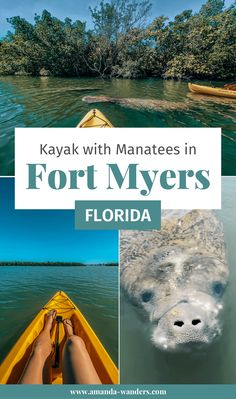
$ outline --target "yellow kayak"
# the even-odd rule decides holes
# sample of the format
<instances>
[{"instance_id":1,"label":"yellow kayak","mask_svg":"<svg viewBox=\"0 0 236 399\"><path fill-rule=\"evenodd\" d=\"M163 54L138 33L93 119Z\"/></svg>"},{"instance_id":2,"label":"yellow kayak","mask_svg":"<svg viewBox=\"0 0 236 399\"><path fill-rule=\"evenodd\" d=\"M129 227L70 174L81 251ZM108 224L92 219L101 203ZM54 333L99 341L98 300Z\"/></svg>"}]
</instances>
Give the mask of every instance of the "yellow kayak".
<instances>
[{"instance_id":1,"label":"yellow kayak","mask_svg":"<svg viewBox=\"0 0 236 399\"><path fill-rule=\"evenodd\" d=\"M201 94L217 96L223 97L234 98L236 99L236 91L220 88L216 88L207 86L203 86L195 84L189 83L188 86L190 91L194 93Z\"/></svg>"},{"instance_id":2,"label":"yellow kayak","mask_svg":"<svg viewBox=\"0 0 236 399\"><path fill-rule=\"evenodd\" d=\"M103 384L118 384L118 372L117 368L94 331L78 308L76 306L64 292L60 291L56 293L37 315L20 337L3 362L0 367L0 384L16 384L20 377L31 352L32 345L35 340L44 327L44 322L45 314L50 310L57 309L57 317L64 319L74 317L76 317L79 325L79 336L83 339L94 366ZM52 332L52 342L53 344L58 336L58 327L59 329L59 336L58 340L59 348L59 364L55 368L56 356L54 353L52 360L52 384L62 384L62 374L61 365L62 351L65 340L65 335L63 322L55 323Z\"/></svg>"},{"instance_id":3,"label":"yellow kayak","mask_svg":"<svg viewBox=\"0 0 236 399\"><path fill-rule=\"evenodd\" d=\"M85 116L80 122L77 126L79 128L112 128L113 126L109 120L98 110L96 109L92 109L94 110L89 111Z\"/></svg>"}]
</instances>

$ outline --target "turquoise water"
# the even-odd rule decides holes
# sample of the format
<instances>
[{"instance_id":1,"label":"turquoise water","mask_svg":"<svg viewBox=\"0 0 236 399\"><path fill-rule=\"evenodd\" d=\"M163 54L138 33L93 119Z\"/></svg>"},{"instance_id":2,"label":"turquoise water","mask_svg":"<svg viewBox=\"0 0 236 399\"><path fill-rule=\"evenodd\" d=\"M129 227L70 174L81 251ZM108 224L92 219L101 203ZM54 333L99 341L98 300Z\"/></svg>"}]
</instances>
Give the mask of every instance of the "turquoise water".
<instances>
[{"instance_id":1,"label":"turquoise water","mask_svg":"<svg viewBox=\"0 0 236 399\"><path fill-rule=\"evenodd\" d=\"M236 326L236 303L235 299L236 287L236 248L235 244L236 228L236 177L223 178L222 186L223 192L222 211L216 211L224 226L225 240L227 249L228 261L230 272L229 285L226 291L225 298L224 327L222 336L220 340L210 347L207 351L189 354L172 354L164 353L154 348L149 339L150 332L148 326L148 321L145 321L142 314L123 297L121 300L121 339L120 341L121 353L120 357L121 383L184 384L196 384L200 383L205 384L236 384L236 342L235 338Z\"/></svg>"},{"instance_id":2,"label":"turquoise water","mask_svg":"<svg viewBox=\"0 0 236 399\"><path fill-rule=\"evenodd\" d=\"M37 313L53 295L56 291L61 290L65 291L80 309L91 325L113 359L117 364L118 352L118 267L112 267L93 266L85 267L17 267L0 267L0 305L1 309L0 318L0 360L1 362L17 339Z\"/></svg>"},{"instance_id":3,"label":"turquoise water","mask_svg":"<svg viewBox=\"0 0 236 399\"><path fill-rule=\"evenodd\" d=\"M159 79L135 80L103 80L95 78L70 78L22 77L0 77L0 175L14 175L14 127L75 127L87 111L95 105L83 103L82 98L87 95L105 95L115 97L126 97L162 100L166 101L164 109L149 110L145 109L131 109L115 104L101 103L96 106L118 127L223 127L222 140L222 147L223 175L236 175L236 100L190 94L185 82L166 81ZM221 87L224 82L210 82ZM207 138L208 147L211 141Z\"/></svg>"}]
</instances>

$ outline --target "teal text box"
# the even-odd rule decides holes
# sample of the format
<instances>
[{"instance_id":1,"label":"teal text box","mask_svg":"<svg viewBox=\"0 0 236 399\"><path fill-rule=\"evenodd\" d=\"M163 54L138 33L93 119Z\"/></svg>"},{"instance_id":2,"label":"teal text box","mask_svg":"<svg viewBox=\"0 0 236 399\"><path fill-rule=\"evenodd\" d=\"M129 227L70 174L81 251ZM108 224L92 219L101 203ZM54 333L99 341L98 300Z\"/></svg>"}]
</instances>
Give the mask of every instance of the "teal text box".
<instances>
[{"instance_id":1,"label":"teal text box","mask_svg":"<svg viewBox=\"0 0 236 399\"><path fill-rule=\"evenodd\" d=\"M75 201L75 228L81 230L139 230L148 230L155 229L159 230L161 225L161 201Z\"/></svg>"},{"instance_id":2,"label":"teal text box","mask_svg":"<svg viewBox=\"0 0 236 399\"><path fill-rule=\"evenodd\" d=\"M4 399L69 399L73 398L80 399L87 399L91 397L98 399L114 399L123 398L130 399L141 398L186 399L235 399L236 395L236 384L228 385L223 384L215 385L200 384L198 385L183 385L179 384L177 385L161 384L157 385L140 385L135 385L50 385L4 385L0 386L0 397Z\"/></svg>"}]
</instances>

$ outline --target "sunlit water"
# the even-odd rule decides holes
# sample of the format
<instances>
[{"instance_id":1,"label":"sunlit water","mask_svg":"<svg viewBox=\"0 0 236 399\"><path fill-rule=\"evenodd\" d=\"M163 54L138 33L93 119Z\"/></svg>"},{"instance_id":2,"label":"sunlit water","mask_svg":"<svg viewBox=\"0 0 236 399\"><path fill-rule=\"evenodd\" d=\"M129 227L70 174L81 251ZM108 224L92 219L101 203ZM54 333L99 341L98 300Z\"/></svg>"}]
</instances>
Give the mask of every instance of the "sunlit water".
<instances>
[{"instance_id":1,"label":"sunlit water","mask_svg":"<svg viewBox=\"0 0 236 399\"><path fill-rule=\"evenodd\" d=\"M236 383L236 333L236 248L235 244L236 228L236 178L223 178L223 210L218 212L219 218L223 221L230 273L229 285L225 295L225 306L223 335L220 340L213 345L208 350L190 354L180 354L176 355L161 352L152 345L149 338L150 334L148 323L144 318L141 312L122 297L121 306L121 383L203 383L207 384L218 383Z\"/></svg>"},{"instance_id":2,"label":"sunlit water","mask_svg":"<svg viewBox=\"0 0 236 399\"><path fill-rule=\"evenodd\" d=\"M61 290L65 291L80 309L98 336L113 359L117 364L118 349L118 267L112 267L93 266L86 267L17 267L0 267L0 360L2 361L17 339L43 306L44 306L57 290Z\"/></svg>"},{"instance_id":3,"label":"sunlit water","mask_svg":"<svg viewBox=\"0 0 236 399\"><path fill-rule=\"evenodd\" d=\"M116 104L102 103L95 105L110 119L114 126L121 127L223 127L223 155L223 175L236 175L236 100L190 94L185 82L166 81L159 79L135 80L103 80L95 78L70 78L24 77L0 77L0 175L14 175L14 127L75 127L87 111L95 106L81 101L84 95L104 95L116 97L126 97L165 100L172 103L172 108L152 111L146 109L134 110ZM178 104L184 104L184 110L178 109ZM210 146L210 140L207 136L205 145ZM222 87L223 82L214 83Z\"/></svg>"}]
</instances>

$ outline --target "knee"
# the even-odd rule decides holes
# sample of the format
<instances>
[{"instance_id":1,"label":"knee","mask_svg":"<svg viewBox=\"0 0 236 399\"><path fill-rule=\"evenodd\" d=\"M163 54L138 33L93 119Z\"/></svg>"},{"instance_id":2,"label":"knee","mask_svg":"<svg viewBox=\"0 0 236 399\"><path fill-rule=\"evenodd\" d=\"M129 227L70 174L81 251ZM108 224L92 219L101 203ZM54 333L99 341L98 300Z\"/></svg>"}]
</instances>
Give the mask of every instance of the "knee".
<instances>
[{"instance_id":1,"label":"knee","mask_svg":"<svg viewBox=\"0 0 236 399\"><path fill-rule=\"evenodd\" d=\"M72 349L76 348L82 351L83 350L86 348L85 344L82 338L78 336L74 335L71 335L67 340L66 345L69 351L70 350L74 350Z\"/></svg>"}]
</instances>

